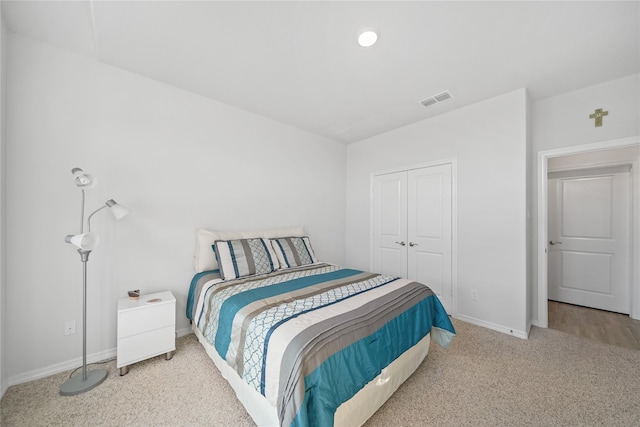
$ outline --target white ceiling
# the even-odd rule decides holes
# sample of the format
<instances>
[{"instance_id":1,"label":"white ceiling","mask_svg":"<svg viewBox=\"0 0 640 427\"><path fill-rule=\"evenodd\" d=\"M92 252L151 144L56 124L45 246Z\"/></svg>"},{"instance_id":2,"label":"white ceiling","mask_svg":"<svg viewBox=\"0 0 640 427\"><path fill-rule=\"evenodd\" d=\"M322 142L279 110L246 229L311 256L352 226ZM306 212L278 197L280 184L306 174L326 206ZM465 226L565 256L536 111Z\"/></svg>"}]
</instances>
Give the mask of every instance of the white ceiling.
<instances>
[{"instance_id":1,"label":"white ceiling","mask_svg":"<svg viewBox=\"0 0 640 427\"><path fill-rule=\"evenodd\" d=\"M554 1L444 2L428 1L390 2L302 1L12 1L2 0L2 15L9 30L166 83L342 142L352 142L525 86L534 100L540 99L640 72L640 1ZM367 26L380 30L379 42L368 49L356 44L357 32ZM419 101L448 89L454 98L427 108Z\"/></svg>"}]
</instances>

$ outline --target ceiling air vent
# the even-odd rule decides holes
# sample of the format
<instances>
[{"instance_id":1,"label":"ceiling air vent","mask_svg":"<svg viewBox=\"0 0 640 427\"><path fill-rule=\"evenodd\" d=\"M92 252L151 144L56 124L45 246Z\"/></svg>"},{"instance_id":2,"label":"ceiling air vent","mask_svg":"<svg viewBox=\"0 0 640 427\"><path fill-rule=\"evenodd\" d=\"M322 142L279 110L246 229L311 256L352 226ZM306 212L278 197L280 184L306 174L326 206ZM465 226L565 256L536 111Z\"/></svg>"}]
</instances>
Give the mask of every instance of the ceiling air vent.
<instances>
[{"instance_id":1,"label":"ceiling air vent","mask_svg":"<svg viewBox=\"0 0 640 427\"><path fill-rule=\"evenodd\" d=\"M421 101L421 104L427 107L431 105L435 104L438 102L435 98L431 97Z\"/></svg>"},{"instance_id":2,"label":"ceiling air vent","mask_svg":"<svg viewBox=\"0 0 640 427\"><path fill-rule=\"evenodd\" d=\"M452 97L449 91L445 91L441 93L434 96L435 99L439 102L441 102L451 98Z\"/></svg>"},{"instance_id":3,"label":"ceiling air vent","mask_svg":"<svg viewBox=\"0 0 640 427\"><path fill-rule=\"evenodd\" d=\"M451 98L453 97L449 91L445 91L443 92L438 94L420 101L421 104L426 107L433 105L439 102L442 102Z\"/></svg>"}]
</instances>

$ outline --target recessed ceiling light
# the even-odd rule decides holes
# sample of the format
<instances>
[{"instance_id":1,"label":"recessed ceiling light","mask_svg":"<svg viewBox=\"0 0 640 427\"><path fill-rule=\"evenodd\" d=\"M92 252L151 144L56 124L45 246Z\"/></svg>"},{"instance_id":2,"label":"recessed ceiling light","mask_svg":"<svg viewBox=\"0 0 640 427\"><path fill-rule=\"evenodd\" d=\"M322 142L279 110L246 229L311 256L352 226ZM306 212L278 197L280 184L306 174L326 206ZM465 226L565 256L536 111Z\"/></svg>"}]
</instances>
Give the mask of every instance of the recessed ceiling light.
<instances>
[{"instance_id":1,"label":"recessed ceiling light","mask_svg":"<svg viewBox=\"0 0 640 427\"><path fill-rule=\"evenodd\" d=\"M366 28L361 30L358 36L358 44L363 47L369 47L373 45L377 42L378 36L378 32L374 29L370 28Z\"/></svg>"}]
</instances>

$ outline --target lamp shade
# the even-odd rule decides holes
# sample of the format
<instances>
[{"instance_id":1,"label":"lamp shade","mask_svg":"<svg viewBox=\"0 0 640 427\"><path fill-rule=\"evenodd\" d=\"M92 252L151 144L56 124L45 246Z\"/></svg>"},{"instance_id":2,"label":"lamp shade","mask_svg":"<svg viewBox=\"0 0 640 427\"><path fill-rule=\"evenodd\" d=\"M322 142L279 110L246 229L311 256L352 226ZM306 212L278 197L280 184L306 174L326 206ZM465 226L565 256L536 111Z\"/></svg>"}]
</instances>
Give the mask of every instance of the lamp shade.
<instances>
[{"instance_id":1,"label":"lamp shade","mask_svg":"<svg viewBox=\"0 0 640 427\"><path fill-rule=\"evenodd\" d=\"M78 168L73 168L72 171L74 178L74 182L78 187L83 188L91 187L96 184L96 180L90 175L85 173L82 169Z\"/></svg>"},{"instance_id":2,"label":"lamp shade","mask_svg":"<svg viewBox=\"0 0 640 427\"><path fill-rule=\"evenodd\" d=\"M127 208L121 205L120 205L112 199L111 199L106 202L106 203L113 215L116 220L119 220L130 213L131 211Z\"/></svg>"},{"instance_id":3,"label":"lamp shade","mask_svg":"<svg viewBox=\"0 0 640 427\"><path fill-rule=\"evenodd\" d=\"M91 251L96 247L99 242L99 236L95 233L89 232L84 234L72 235L67 235L65 238L65 242L69 243L75 246L79 249L86 251Z\"/></svg>"}]
</instances>

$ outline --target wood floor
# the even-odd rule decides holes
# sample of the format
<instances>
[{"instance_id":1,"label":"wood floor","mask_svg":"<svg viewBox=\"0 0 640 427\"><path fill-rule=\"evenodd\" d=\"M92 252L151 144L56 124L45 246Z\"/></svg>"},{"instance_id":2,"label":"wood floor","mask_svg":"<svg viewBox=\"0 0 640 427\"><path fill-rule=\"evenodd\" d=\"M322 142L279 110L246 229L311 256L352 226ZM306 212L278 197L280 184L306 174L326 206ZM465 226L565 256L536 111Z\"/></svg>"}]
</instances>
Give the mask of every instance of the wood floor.
<instances>
[{"instance_id":1,"label":"wood floor","mask_svg":"<svg viewBox=\"0 0 640 427\"><path fill-rule=\"evenodd\" d=\"M640 320L635 320L627 315L567 304L553 301L549 301L548 310L549 316L548 327L574 335L610 344L633 349L640 350Z\"/></svg>"}]
</instances>

